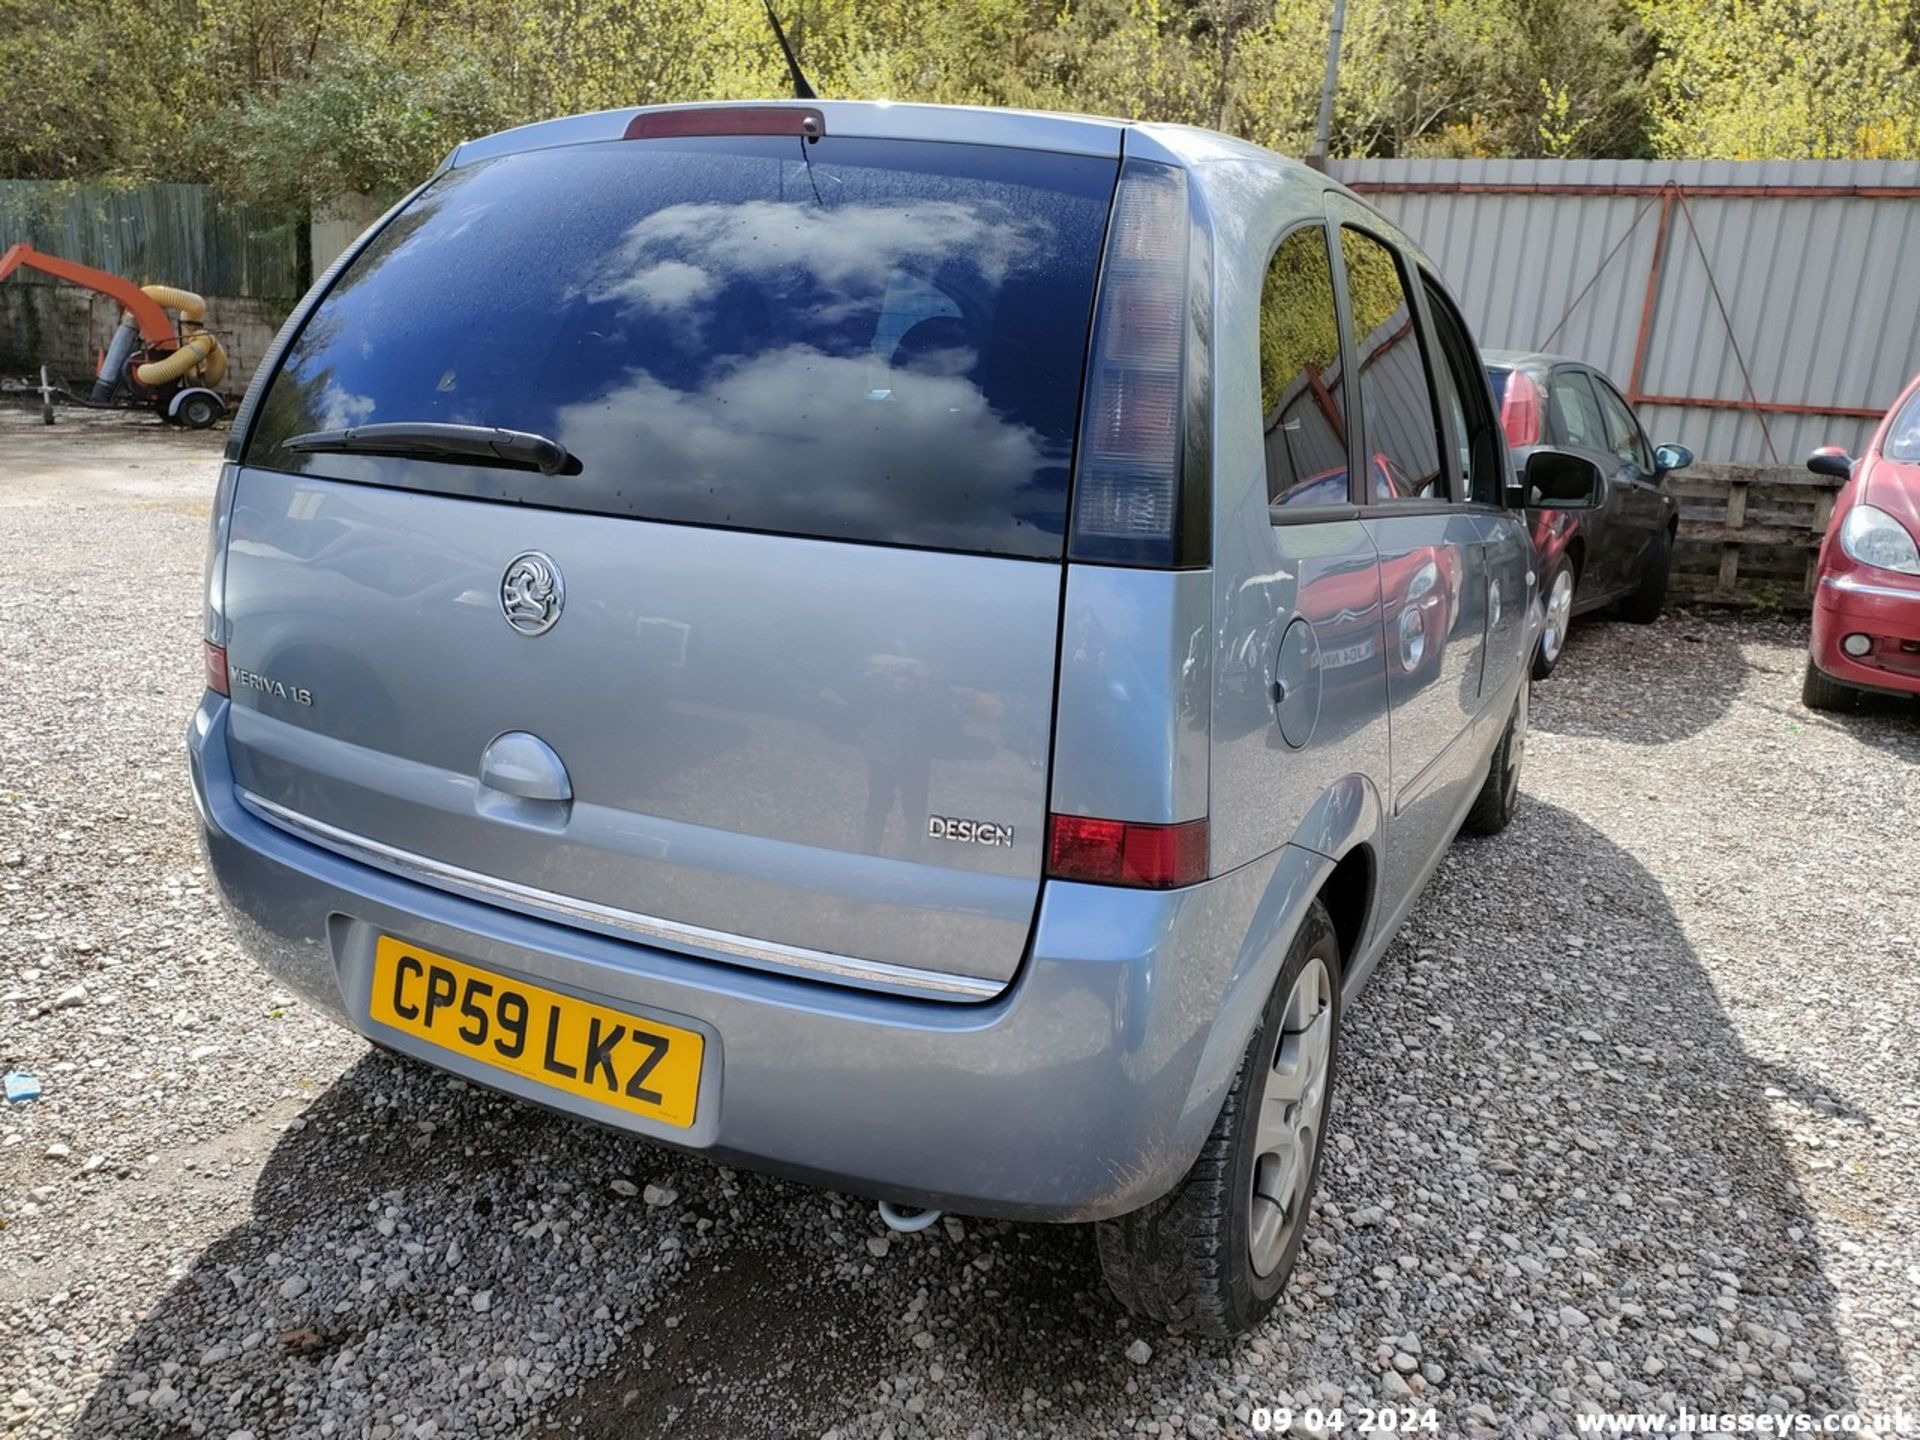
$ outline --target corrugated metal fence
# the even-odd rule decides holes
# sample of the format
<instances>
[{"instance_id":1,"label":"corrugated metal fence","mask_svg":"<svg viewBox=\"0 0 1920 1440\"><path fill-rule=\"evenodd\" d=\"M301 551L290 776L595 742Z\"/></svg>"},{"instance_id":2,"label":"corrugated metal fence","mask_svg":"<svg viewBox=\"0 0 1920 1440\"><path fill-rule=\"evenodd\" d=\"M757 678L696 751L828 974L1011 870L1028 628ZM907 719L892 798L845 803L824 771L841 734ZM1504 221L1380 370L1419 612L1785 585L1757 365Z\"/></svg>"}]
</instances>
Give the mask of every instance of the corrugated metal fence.
<instances>
[{"instance_id":1,"label":"corrugated metal fence","mask_svg":"<svg viewBox=\"0 0 1920 1440\"><path fill-rule=\"evenodd\" d=\"M295 229L285 219L222 200L211 187L193 184L155 184L120 191L99 185L0 180L0 251L18 241L144 283L166 283L206 295L290 301L301 293ZM6 283L39 283L49 278L24 271Z\"/></svg>"},{"instance_id":2,"label":"corrugated metal fence","mask_svg":"<svg viewBox=\"0 0 1920 1440\"><path fill-rule=\"evenodd\" d=\"M1456 291L1482 343L1494 348L1549 349L1598 364L1630 392L1655 440L1688 444L1704 461L1797 465L1814 446L1834 442L1857 452L1906 379L1920 368L1920 162L1332 161L1329 172L1364 195L1425 247Z\"/></svg>"}]
</instances>

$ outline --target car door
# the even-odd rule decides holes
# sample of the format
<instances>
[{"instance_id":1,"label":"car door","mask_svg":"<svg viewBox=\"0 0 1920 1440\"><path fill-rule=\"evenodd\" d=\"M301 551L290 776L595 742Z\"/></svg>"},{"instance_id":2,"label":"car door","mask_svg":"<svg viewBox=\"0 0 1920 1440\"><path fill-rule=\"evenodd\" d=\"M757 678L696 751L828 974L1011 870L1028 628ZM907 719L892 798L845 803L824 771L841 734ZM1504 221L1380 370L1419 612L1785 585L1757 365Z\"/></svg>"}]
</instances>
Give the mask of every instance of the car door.
<instances>
[{"instance_id":1,"label":"car door","mask_svg":"<svg viewBox=\"0 0 1920 1440\"><path fill-rule=\"evenodd\" d=\"M1216 536L1216 619L1223 646L1215 664L1213 761L1214 824L1224 836L1222 796L1257 797L1261 814L1275 827L1258 842L1267 847L1292 835L1305 809L1354 775L1366 776L1384 793L1388 783L1388 702L1376 552L1354 501L1349 456L1354 389L1344 357L1333 275L1331 230L1322 216L1301 222L1297 205L1286 207L1260 279L1258 322L1244 356L1256 365L1266 502L1252 523L1224 525Z\"/></svg>"},{"instance_id":2,"label":"car door","mask_svg":"<svg viewBox=\"0 0 1920 1440\"><path fill-rule=\"evenodd\" d=\"M1621 504L1621 584L1635 585L1665 519L1665 506L1653 450L1629 405L1605 377L1595 372L1590 375L1601 407L1615 469L1610 471L1610 504L1617 481Z\"/></svg>"},{"instance_id":3,"label":"car door","mask_svg":"<svg viewBox=\"0 0 1920 1440\"><path fill-rule=\"evenodd\" d=\"M1487 598L1486 543L1480 520L1466 502L1457 459L1449 459L1435 400L1431 339L1413 302L1415 275L1404 253L1379 235L1349 220L1340 226L1351 374L1356 377L1356 468L1365 478L1362 520L1378 554L1389 707L1390 834L1387 850L1388 894L1399 896L1419 883L1435 853L1446 844L1479 778L1476 747L1469 743L1479 703Z\"/></svg>"},{"instance_id":4,"label":"car door","mask_svg":"<svg viewBox=\"0 0 1920 1440\"><path fill-rule=\"evenodd\" d=\"M1478 724L1504 726L1521 670L1528 664L1528 613L1537 581L1525 513L1506 510L1507 454L1498 411L1470 333L1456 306L1435 278L1423 271L1421 281L1434 339L1434 376L1443 396L1442 421L1448 427L1461 490L1482 528L1486 565L1486 631L1480 671Z\"/></svg>"},{"instance_id":5,"label":"car door","mask_svg":"<svg viewBox=\"0 0 1920 1440\"><path fill-rule=\"evenodd\" d=\"M1605 504L1580 515L1580 526L1586 544L1580 582L1580 601L1586 603L1618 592L1625 584L1630 545L1627 534L1633 475L1612 447L1596 389L1588 370L1576 365L1557 365L1550 373L1548 385L1550 415L1556 446L1593 461L1607 479Z\"/></svg>"}]
</instances>

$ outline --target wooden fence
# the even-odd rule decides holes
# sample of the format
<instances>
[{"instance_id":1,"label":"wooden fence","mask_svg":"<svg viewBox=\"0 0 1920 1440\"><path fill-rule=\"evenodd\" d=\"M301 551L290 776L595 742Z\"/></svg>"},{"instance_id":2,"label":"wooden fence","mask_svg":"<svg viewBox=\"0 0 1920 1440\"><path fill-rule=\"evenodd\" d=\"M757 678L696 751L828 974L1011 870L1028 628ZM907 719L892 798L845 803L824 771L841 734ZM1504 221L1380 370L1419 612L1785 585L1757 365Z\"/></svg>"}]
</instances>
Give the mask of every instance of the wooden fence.
<instances>
[{"instance_id":1,"label":"wooden fence","mask_svg":"<svg viewBox=\"0 0 1920 1440\"><path fill-rule=\"evenodd\" d=\"M1750 606L1757 604L1804 610L1810 606L1817 550L1826 531L1841 481L1794 468L1699 465L1671 475L1665 483L1680 502L1680 519L1670 584L1675 598L1711 603Z\"/></svg>"},{"instance_id":2,"label":"wooden fence","mask_svg":"<svg viewBox=\"0 0 1920 1440\"><path fill-rule=\"evenodd\" d=\"M0 180L0 250L17 241L144 283L159 282L211 296L275 300L288 305L305 290L299 244L305 224L227 200L209 186L196 184L154 184L122 189L103 184ZM45 275L23 269L8 284L59 284Z\"/></svg>"}]
</instances>

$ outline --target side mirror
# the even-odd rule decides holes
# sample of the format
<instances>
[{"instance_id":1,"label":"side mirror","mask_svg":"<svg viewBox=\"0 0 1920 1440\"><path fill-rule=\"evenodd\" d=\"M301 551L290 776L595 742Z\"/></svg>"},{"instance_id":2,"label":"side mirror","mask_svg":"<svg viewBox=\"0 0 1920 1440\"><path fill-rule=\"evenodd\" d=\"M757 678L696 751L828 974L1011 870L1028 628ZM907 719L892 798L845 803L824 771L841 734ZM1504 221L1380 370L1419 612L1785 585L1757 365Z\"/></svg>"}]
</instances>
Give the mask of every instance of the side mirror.
<instances>
[{"instance_id":1,"label":"side mirror","mask_svg":"<svg viewBox=\"0 0 1920 1440\"><path fill-rule=\"evenodd\" d=\"M1605 504L1605 476L1596 464L1581 457L1550 449L1540 449L1529 456L1522 475L1522 483L1527 496L1526 505L1530 508L1561 510L1596 508Z\"/></svg>"},{"instance_id":2,"label":"side mirror","mask_svg":"<svg viewBox=\"0 0 1920 1440\"><path fill-rule=\"evenodd\" d=\"M1655 461L1656 473L1661 475L1690 467L1694 461L1694 454L1689 448L1675 444L1662 444L1655 451Z\"/></svg>"},{"instance_id":3,"label":"side mirror","mask_svg":"<svg viewBox=\"0 0 1920 1440\"><path fill-rule=\"evenodd\" d=\"M1812 473L1839 479L1844 481L1851 478L1853 462L1845 450L1837 446L1824 446L1812 452L1806 462L1807 469Z\"/></svg>"}]
</instances>

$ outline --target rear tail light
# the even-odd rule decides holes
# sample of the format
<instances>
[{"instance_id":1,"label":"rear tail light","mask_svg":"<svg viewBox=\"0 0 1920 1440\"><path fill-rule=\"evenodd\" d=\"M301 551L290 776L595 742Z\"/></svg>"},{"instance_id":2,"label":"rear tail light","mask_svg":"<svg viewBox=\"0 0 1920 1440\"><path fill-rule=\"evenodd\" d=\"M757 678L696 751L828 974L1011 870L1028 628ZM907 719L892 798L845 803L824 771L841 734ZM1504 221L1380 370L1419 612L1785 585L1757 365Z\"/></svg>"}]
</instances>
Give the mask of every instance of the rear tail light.
<instances>
[{"instance_id":1,"label":"rear tail light","mask_svg":"<svg viewBox=\"0 0 1920 1440\"><path fill-rule=\"evenodd\" d=\"M210 641L203 641L202 649L206 687L221 695L229 695L228 664L226 650Z\"/></svg>"},{"instance_id":2,"label":"rear tail light","mask_svg":"<svg viewBox=\"0 0 1920 1440\"><path fill-rule=\"evenodd\" d=\"M1509 446L1516 448L1529 447L1541 443L1541 415L1540 392L1530 377L1517 369L1509 373L1501 410L1501 421Z\"/></svg>"},{"instance_id":3,"label":"rear tail light","mask_svg":"<svg viewBox=\"0 0 1920 1440\"><path fill-rule=\"evenodd\" d=\"M222 695L230 694L225 646L228 638L224 604L226 557L234 495L237 486L238 466L229 461L222 465L213 499L208 528L207 551L203 575L203 665L207 687Z\"/></svg>"},{"instance_id":4,"label":"rear tail light","mask_svg":"<svg viewBox=\"0 0 1920 1440\"><path fill-rule=\"evenodd\" d=\"M1186 175L1177 168L1131 159L1124 166L1115 199L1095 316L1074 491L1072 558L1170 565L1178 559L1188 323L1191 224Z\"/></svg>"},{"instance_id":5,"label":"rear tail light","mask_svg":"<svg viewBox=\"0 0 1920 1440\"><path fill-rule=\"evenodd\" d=\"M1146 888L1172 888L1196 883L1206 877L1208 866L1208 821L1204 818L1177 824L1149 824L1054 814L1049 820L1048 875L1053 878L1091 883Z\"/></svg>"}]
</instances>

